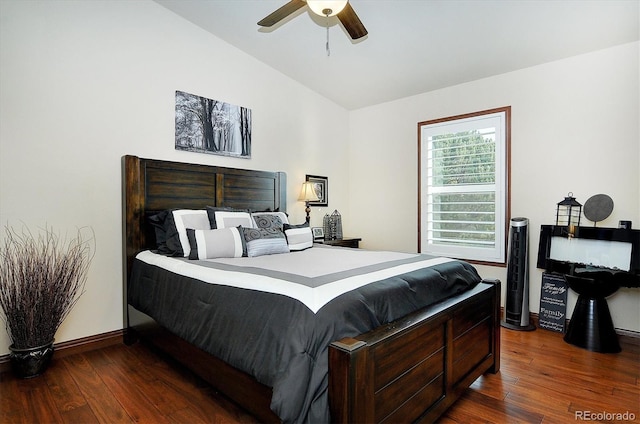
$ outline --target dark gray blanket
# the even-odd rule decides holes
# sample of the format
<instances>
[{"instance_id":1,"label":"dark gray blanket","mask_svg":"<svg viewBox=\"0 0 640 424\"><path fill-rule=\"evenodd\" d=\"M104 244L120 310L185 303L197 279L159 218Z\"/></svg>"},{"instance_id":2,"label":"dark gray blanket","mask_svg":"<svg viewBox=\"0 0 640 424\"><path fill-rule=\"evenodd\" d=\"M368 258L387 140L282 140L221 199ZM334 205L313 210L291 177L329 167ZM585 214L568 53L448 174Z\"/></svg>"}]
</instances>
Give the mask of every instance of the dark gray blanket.
<instances>
[{"instance_id":1,"label":"dark gray blanket","mask_svg":"<svg viewBox=\"0 0 640 424\"><path fill-rule=\"evenodd\" d=\"M454 261L415 270L368 284L338 296L314 313L302 302L281 294L208 283L174 273L136 259L129 282L129 304L152 317L161 325L177 335L254 377L260 382L273 388L272 409L284 422L309 423L330 422L328 406L328 346L333 341L358 335L429 305L474 287L481 280L474 267L464 262Z\"/></svg>"}]
</instances>

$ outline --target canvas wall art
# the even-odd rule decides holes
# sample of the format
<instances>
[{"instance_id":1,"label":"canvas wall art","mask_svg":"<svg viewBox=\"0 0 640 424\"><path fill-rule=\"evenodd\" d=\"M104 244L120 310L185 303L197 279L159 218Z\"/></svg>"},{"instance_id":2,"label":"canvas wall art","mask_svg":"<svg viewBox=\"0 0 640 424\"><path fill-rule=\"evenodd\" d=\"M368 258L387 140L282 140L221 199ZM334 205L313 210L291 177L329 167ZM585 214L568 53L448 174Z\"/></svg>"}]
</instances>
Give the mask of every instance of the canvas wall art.
<instances>
[{"instance_id":1,"label":"canvas wall art","mask_svg":"<svg viewBox=\"0 0 640 424\"><path fill-rule=\"evenodd\" d=\"M251 109L179 91L176 91L175 100L175 149L180 150L244 158L251 158Z\"/></svg>"}]
</instances>

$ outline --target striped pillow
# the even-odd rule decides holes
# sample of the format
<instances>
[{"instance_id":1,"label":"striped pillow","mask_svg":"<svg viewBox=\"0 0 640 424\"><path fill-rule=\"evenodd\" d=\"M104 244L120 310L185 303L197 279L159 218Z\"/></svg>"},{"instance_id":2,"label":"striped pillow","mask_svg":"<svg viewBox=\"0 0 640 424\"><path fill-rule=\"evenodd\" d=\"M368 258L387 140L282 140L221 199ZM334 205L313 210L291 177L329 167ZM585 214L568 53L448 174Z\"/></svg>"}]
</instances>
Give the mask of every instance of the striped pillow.
<instances>
[{"instance_id":1,"label":"striped pillow","mask_svg":"<svg viewBox=\"0 0 640 424\"><path fill-rule=\"evenodd\" d=\"M283 232L278 229L270 228L249 228L241 227L241 231L246 245L246 252L248 257L254 257L266 255L285 253L289 253L289 248Z\"/></svg>"},{"instance_id":2,"label":"striped pillow","mask_svg":"<svg viewBox=\"0 0 640 424\"><path fill-rule=\"evenodd\" d=\"M289 248L292 251L304 250L313 246L313 235L308 223L298 225L284 224L284 233L286 237Z\"/></svg>"}]
</instances>

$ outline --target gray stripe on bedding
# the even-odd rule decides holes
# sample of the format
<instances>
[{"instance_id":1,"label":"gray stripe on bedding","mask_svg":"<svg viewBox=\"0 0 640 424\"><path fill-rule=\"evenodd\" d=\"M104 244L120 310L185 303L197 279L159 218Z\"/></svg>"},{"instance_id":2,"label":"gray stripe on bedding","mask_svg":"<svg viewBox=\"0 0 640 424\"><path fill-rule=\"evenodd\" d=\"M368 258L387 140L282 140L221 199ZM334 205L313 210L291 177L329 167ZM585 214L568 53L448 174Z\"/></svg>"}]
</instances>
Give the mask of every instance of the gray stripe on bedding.
<instances>
[{"instance_id":1,"label":"gray stripe on bedding","mask_svg":"<svg viewBox=\"0 0 640 424\"><path fill-rule=\"evenodd\" d=\"M227 271L247 273L269 277L283 280L304 285L311 288L316 288L328 283L351 277L382 270L392 267L419 262L435 258L435 256L425 255L417 255L409 258L393 260L370 265L344 271L335 272L315 277L309 277L293 273L247 266L239 266L223 263L210 261L194 261L184 260L192 263L197 262L197 264L205 267ZM183 260L181 257L176 259Z\"/></svg>"}]
</instances>

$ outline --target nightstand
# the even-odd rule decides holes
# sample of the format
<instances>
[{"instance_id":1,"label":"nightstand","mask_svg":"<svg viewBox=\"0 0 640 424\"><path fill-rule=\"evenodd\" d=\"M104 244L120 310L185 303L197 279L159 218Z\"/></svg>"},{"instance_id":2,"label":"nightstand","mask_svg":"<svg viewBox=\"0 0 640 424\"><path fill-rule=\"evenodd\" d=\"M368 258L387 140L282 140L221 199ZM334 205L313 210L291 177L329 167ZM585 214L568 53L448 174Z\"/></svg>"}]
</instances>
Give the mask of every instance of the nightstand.
<instances>
[{"instance_id":1,"label":"nightstand","mask_svg":"<svg viewBox=\"0 0 640 424\"><path fill-rule=\"evenodd\" d=\"M336 239L332 240L326 239L321 239L314 242L333 246L337 246L353 248L359 248L359 241L361 241L361 238L344 238L340 239Z\"/></svg>"}]
</instances>

